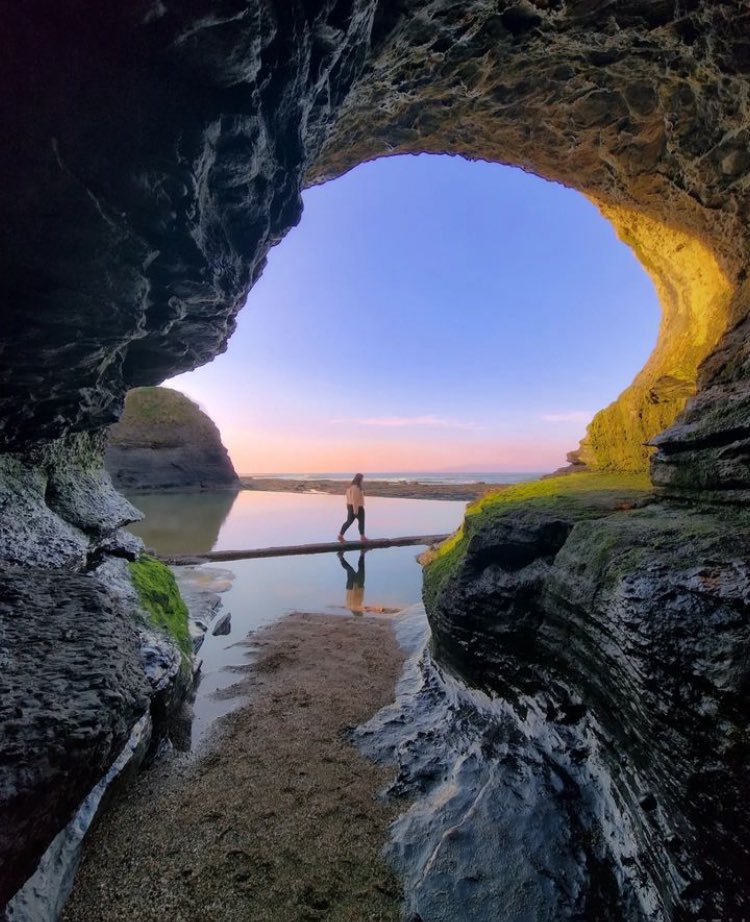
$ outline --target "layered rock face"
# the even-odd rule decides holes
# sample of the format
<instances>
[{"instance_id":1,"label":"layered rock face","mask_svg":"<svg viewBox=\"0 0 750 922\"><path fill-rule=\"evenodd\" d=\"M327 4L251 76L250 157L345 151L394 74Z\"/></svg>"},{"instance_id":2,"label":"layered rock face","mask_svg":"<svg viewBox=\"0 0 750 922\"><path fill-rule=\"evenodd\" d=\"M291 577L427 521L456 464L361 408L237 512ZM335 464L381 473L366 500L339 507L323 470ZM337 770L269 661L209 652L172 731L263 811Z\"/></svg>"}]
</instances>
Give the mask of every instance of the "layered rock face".
<instances>
[{"instance_id":1,"label":"layered rock face","mask_svg":"<svg viewBox=\"0 0 750 922\"><path fill-rule=\"evenodd\" d=\"M503 495L470 513L460 537L426 568L426 598L437 660L450 665L471 686L487 690L502 709L500 736L513 750L508 763L497 746L497 785L537 810L543 803L548 841L567 842L558 858L546 857L554 883L539 893L535 918L682 919L742 920L750 903L748 792L750 788L750 763L747 757L747 648L750 641L750 518L747 511L673 506L633 491L633 483L609 483L594 475L581 474ZM547 849L533 827L519 834L510 854L528 852L534 869ZM547 774L564 780L564 794L533 780ZM576 914L604 898L608 905L605 915ZM533 871L517 873L537 893ZM507 808L499 806L497 820L505 823Z\"/></svg>"},{"instance_id":2,"label":"layered rock face","mask_svg":"<svg viewBox=\"0 0 750 922\"><path fill-rule=\"evenodd\" d=\"M238 479L215 424L197 405L180 393L168 388L139 388L128 393L122 418L109 430L105 462L114 483L119 489L133 491L153 489L230 489L239 487Z\"/></svg>"},{"instance_id":3,"label":"layered rock face","mask_svg":"<svg viewBox=\"0 0 750 922\"><path fill-rule=\"evenodd\" d=\"M0 906L29 878L44 850L123 749L134 723L148 710L150 691L140 660L138 639L126 612L103 583L86 575L56 570L19 568L5 568L0 576L0 623L5 660L0 678L0 799L3 821L0 825Z\"/></svg>"},{"instance_id":4,"label":"layered rock face","mask_svg":"<svg viewBox=\"0 0 750 922\"><path fill-rule=\"evenodd\" d=\"M750 383L747 258L750 209L749 0L491 0L308 0L167 4L150 0L105 6L89 0L55 6L34 0L5 11L0 172L3 343L0 355L0 559L13 581L39 582L53 639L61 600L89 612L94 595L66 576L97 580L108 560L135 552L118 530L129 515L103 473L98 433L117 418L127 389L156 383L221 353L268 250L301 217L300 190L377 156L416 151L447 152L512 164L579 189L597 202L651 273L662 295L664 318L655 355L621 400L595 420L580 455L591 468L643 469L654 442L653 479L661 491L696 506L595 515L555 511L550 521L519 506L505 535L451 548L450 565L427 589L440 654L509 705L521 739L528 734L523 700L586 742L569 774L582 791L586 777L613 792L604 817L588 831L606 843L590 854L608 863L623 911L649 918L742 918L748 899L746 874L738 863L749 841L741 809L749 681L742 674L748 599L743 587L745 540L738 506L750 496ZM106 763L141 691L99 698L97 766ZM20 868L65 819L63 806L17 848ZM3 655L22 664L21 631ZM45 721L9 716L46 734ZM64 771L58 779L60 804L69 804ZM106 621L119 618L117 605L101 605ZM700 505L708 500L727 504L719 515ZM66 663L50 655L50 669L65 673ZM19 602L7 619L34 607ZM130 689L127 666L114 671Z\"/></svg>"}]
</instances>

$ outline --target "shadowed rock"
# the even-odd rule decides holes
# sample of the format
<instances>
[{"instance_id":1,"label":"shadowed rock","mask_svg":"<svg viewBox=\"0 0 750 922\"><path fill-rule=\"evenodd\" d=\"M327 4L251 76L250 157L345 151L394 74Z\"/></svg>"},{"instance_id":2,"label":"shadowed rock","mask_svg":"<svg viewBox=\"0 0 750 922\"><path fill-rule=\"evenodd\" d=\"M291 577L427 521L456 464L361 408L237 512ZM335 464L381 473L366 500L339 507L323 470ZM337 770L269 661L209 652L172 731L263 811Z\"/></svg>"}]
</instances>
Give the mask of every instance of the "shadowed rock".
<instances>
[{"instance_id":1,"label":"shadowed rock","mask_svg":"<svg viewBox=\"0 0 750 922\"><path fill-rule=\"evenodd\" d=\"M0 809L4 820L0 826L0 906L5 902L33 871L38 859L122 749L136 720L148 709L150 691L140 660L138 639L129 616L105 586L94 578L55 569L6 568L0 571L0 649L3 657L0 673Z\"/></svg>"},{"instance_id":2,"label":"shadowed rock","mask_svg":"<svg viewBox=\"0 0 750 922\"><path fill-rule=\"evenodd\" d=\"M7 51L0 74L13 90L2 97L7 142L0 154L3 211L2 296L6 351L0 371L0 422L3 444L13 449L74 430L99 428L115 420L126 390L202 364L224 349L242 302L263 268L266 252L301 216L300 190L373 157L400 152L440 151L514 164L583 191L600 205L657 283L666 315L654 355L620 404L594 421L582 455L588 465L603 469L642 469L649 458L642 444L672 422L694 387L698 366L719 341L730 367L740 372L742 342L722 334L746 315L750 157L747 152L748 4L672 3L511 2L419 0L405 4L364 0L251 5L207 13L199 3L176 9L155 2L103 9L89 0L52 13L38 0L6 16ZM672 457L686 468L681 481L699 484L714 455L675 450L682 440L676 429ZM731 445L739 418L711 422L712 445ZM708 362L699 387L730 399L722 373ZM734 381L734 397L750 388L746 368ZM660 385L666 377L681 382L667 393Z\"/></svg>"},{"instance_id":3,"label":"shadowed rock","mask_svg":"<svg viewBox=\"0 0 750 922\"><path fill-rule=\"evenodd\" d=\"M552 831L569 828L568 804L574 801L580 827L567 848L582 850L576 892L553 887L537 918L575 918L581 895L595 885L591 862L616 884L617 899L610 893L607 919L742 919L750 894L747 859L750 830L745 803L750 781L745 742L747 712L750 576L750 522L746 512L651 505L625 512L633 499L570 493L564 477L557 487L540 482L547 495L514 503L511 490L467 518L461 545L453 555L438 556L426 571L426 599L437 657L498 701L504 722L503 738L528 741L526 757L514 741L512 765L498 768L507 786L528 803L551 796L536 784L523 780L539 759L569 787L558 803L559 820L545 819ZM530 832L524 843L532 851L545 848Z\"/></svg>"}]
</instances>

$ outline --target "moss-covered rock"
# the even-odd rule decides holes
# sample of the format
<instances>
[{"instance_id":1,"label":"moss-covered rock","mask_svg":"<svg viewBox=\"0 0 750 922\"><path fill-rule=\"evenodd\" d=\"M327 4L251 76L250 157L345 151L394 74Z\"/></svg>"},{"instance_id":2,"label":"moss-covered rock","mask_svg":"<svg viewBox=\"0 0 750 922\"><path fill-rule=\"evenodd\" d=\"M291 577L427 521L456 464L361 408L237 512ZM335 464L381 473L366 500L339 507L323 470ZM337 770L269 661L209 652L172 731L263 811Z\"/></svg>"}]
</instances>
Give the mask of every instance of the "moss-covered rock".
<instances>
[{"instance_id":1,"label":"moss-covered rock","mask_svg":"<svg viewBox=\"0 0 750 922\"><path fill-rule=\"evenodd\" d=\"M180 595L174 576L169 568L154 557L142 554L138 559L130 563L130 572L141 603L148 616L151 625L167 633L181 651L184 657L189 657L192 651L192 645L188 625L188 610Z\"/></svg>"},{"instance_id":2,"label":"moss-covered rock","mask_svg":"<svg viewBox=\"0 0 750 922\"><path fill-rule=\"evenodd\" d=\"M239 482L216 425L194 402L178 391L162 387L135 388L128 393L123 414L119 422L110 428L105 462L115 484L124 490L175 489L183 490L239 488Z\"/></svg>"},{"instance_id":3,"label":"moss-covered rock","mask_svg":"<svg viewBox=\"0 0 750 922\"><path fill-rule=\"evenodd\" d=\"M582 518L595 517L618 508L625 508L645 502L650 493L650 484L646 474L602 473L577 473L523 483L489 494L468 506L463 524L454 535L425 557L423 599L429 612L442 587L463 563L469 550L476 552L480 544L490 539L503 520L516 532L521 524L543 519L575 522Z\"/></svg>"},{"instance_id":4,"label":"moss-covered rock","mask_svg":"<svg viewBox=\"0 0 750 922\"><path fill-rule=\"evenodd\" d=\"M748 666L750 575L750 523L746 508L668 504L641 489L646 478L584 474L526 485L488 498L471 506L461 531L439 549L426 567L425 596L436 659L499 700L496 712L511 719L503 734L526 741L519 757L522 765L547 765L551 774L565 779L565 800L574 804L579 818L588 812L586 836L600 840L598 867L617 877L620 896L609 896L611 919L651 918L645 907L656 904L665 919L741 918L750 892L744 848L750 836L745 799L750 779L747 756ZM503 782L525 801L530 791L514 768L500 769ZM550 824L550 835L565 827L569 815L564 805Z\"/></svg>"}]
</instances>

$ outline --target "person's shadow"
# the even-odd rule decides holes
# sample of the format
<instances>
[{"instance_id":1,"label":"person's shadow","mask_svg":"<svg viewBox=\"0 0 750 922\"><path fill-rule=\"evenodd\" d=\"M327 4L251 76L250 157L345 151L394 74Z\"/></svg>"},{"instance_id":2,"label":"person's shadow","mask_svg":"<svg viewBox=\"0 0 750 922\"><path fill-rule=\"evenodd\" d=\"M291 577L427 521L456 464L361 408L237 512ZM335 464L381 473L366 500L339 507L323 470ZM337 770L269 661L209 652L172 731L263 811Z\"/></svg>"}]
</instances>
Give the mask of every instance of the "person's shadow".
<instances>
[{"instance_id":1,"label":"person's shadow","mask_svg":"<svg viewBox=\"0 0 750 922\"><path fill-rule=\"evenodd\" d=\"M364 550L360 552L357 571L350 565L344 556L343 550L338 552L338 558L347 575L346 584L346 607L350 609L353 615L362 615L364 608L365 564L365 554Z\"/></svg>"}]
</instances>

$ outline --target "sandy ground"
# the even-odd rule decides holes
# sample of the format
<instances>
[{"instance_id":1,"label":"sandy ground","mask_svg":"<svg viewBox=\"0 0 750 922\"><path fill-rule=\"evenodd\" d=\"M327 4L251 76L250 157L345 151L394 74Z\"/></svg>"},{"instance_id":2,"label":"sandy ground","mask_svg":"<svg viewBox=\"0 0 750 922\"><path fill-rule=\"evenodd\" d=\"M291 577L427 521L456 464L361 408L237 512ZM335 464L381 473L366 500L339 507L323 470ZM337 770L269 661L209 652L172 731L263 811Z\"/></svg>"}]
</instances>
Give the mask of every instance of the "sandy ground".
<instances>
[{"instance_id":1,"label":"sandy ground","mask_svg":"<svg viewBox=\"0 0 750 922\"><path fill-rule=\"evenodd\" d=\"M364 480L364 491L367 496L371 496L471 501L488 493L504 489L507 485L479 483L465 484L436 484L412 482L400 482ZM338 495L345 494L349 482L330 480L292 480L268 478L240 477L243 488L262 491L285 492L319 492Z\"/></svg>"},{"instance_id":2,"label":"sandy ground","mask_svg":"<svg viewBox=\"0 0 750 922\"><path fill-rule=\"evenodd\" d=\"M387 618L293 614L251 638L261 653L241 682L250 699L247 706L224 719L207 753L198 759L178 758L145 771L109 808L89 839L74 893L63 917L66 922L155 922L166 918L173 922L314 922L358 922L399 919L400 885L379 856L396 810L375 798L393 772L366 761L346 738L346 731L390 701L404 659Z\"/></svg>"}]
</instances>

